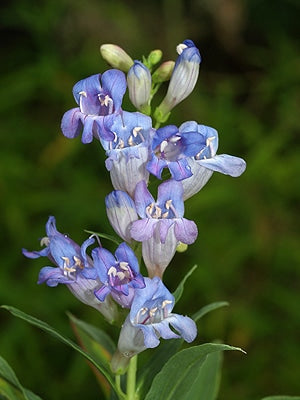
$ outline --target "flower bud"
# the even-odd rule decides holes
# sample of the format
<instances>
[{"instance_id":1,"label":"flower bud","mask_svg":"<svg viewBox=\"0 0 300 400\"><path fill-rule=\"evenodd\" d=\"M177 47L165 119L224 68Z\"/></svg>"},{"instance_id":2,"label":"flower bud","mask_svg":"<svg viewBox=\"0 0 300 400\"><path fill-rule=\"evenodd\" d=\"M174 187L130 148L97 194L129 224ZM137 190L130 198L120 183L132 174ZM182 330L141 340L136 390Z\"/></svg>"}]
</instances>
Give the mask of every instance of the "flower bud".
<instances>
[{"instance_id":1,"label":"flower bud","mask_svg":"<svg viewBox=\"0 0 300 400\"><path fill-rule=\"evenodd\" d=\"M150 68L160 62L160 61L162 57L162 51L158 49L151 51L149 55L147 60Z\"/></svg>"},{"instance_id":2,"label":"flower bud","mask_svg":"<svg viewBox=\"0 0 300 400\"><path fill-rule=\"evenodd\" d=\"M177 51L179 55L176 61L175 66L170 81L167 93L160 106L156 109L155 114L156 119L160 122L165 122L166 119L169 113L175 106L186 98L191 93L194 88L198 78L201 59L199 51L191 40L185 40L183 43L177 46Z\"/></svg>"},{"instance_id":3,"label":"flower bud","mask_svg":"<svg viewBox=\"0 0 300 400\"><path fill-rule=\"evenodd\" d=\"M149 103L151 88L151 74L148 68L144 64L139 61L135 60L133 65L128 72L127 79L130 100L136 108L146 114L150 115L150 108Z\"/></svg>"},{"instance_id":4,"label":"flower bud","mask_svg":"<svg viewBox=\"0 0 300 400\"><path fill-rule=\"evenodd\" d=\"M103 58L114 68L116 68L124 72L128 72L128 71L133 64L133 61L129 55L120 47L116 45L112 44L104 44L100 46L100 52Z\"/></svg>"},{"instance_id":5,"label":"flower bud","mask_svg":"<svg viewBox=\"0 0 300 400\"><path fill-rule=\"evenodd\" d=\"M138 217L134 203L130 196L124 191L116 190L107 195L105 199L106 209L108 218L112 226L115 231L121 238L127 242L131 242L130 226L132 222L138 219Z\"/></svg>"},{"instance_id":6,"label":"flower bud","mask_svg":"<svg viewBox=\"0 0 300 400\"><path fill-rule=\"evenodd\" d=\"M153 83L161 83L169 80L172 74L175 64L175 62L173 61L167 61L163 63L155 70L155 71L152 76L152 79Z\"/></svg>"}]
</instances>

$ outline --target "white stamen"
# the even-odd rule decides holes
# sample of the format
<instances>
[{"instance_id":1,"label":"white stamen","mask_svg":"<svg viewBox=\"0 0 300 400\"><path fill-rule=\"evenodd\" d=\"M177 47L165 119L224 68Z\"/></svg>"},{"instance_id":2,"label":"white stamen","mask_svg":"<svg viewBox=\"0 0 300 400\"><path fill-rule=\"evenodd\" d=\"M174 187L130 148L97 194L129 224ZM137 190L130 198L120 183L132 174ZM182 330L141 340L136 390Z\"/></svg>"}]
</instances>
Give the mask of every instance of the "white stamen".
<instances>
[{"instance_id":1,"label":"white stamen","mask_svg":"<svg viewBox=\"0 0 300 400\"><path fill-rule=\"evenodd\" d=\"M169 210L172 203L172 199L170 199L166 201L165 206L167 210Z\"/></svg>"},{"instance_id":2,"label":"white stamen","mask_svg":"<svg viewBox=\"0 0 300 400\"><path fill-rule=\"evenodd\" d=\"M40 246L47 246L45 247L49 246L50 242L50 241L49 237L45 236L47 237L43 237L40 241Z\"/></svg>"},{"instance_id":3,"label":"white stamen","mask_svg":"<svg viewBox=\"0 0 300 400\"><path fill-rule=\"evenodd\" d=\"M117 269L113 266L111 266L108 271L107 274L110 275L111 275L115 277L117 274Z\"/></svg>"},{"instance_id":4,"label":"white stamen","mask_svg":"<svg viewBox=\"0 0 300 400\"><path fill-rule=\"evenodd\" d=\"M165 148L167 147L168 143L165 139L160 145L160 151L161 153L164 152Z\"/></svg>"},{"instance_id":5,"label":"white stamen","mask_svg":"<svg viewBox=\"0 0 300 400\"><path fill-rule=\"evenodd\" d=\"M81 91L80 93L79 91L79 95L81 95L85 97L87 97L87 93L85 91Z\"/></svg>"},{"instance_id":6,"label":"white stamen","mask_svg":"<svg viewBox=\"0 0 300 400\"><path fill-rule=\"evenodd\" d=\"M79 267L81 269L85 268L84 267L84 266L81 259L79 257L75 256L73 256L73 258L75 262L75 268L76 266Z\"/></svg>"},{"instance_id":7,"label":"white stamen","mask_svg":"<svg viewBox=\"0 0 300 400\"><path fill-rule=\"evenodd\" d=\"M129 264L127 262L123 262L123 261L119 263L120 268L123 270L128 271L129 268L128 267Z\"/></svg>"}]
</instances>

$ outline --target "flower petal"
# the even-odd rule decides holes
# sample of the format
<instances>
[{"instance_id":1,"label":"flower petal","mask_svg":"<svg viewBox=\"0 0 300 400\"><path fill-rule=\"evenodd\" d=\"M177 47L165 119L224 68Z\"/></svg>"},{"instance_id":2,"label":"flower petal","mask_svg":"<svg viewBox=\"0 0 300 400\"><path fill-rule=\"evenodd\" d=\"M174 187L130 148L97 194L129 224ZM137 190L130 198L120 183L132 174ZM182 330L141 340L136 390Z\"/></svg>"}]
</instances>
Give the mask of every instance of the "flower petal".
<instances>
[{"instance_id":1,"label":"flower petal","mask_svg":"<svg viewBox=\"0 0 300 400\"><path fill-rule=\"evenodd\" d=\"M183 180L193 175L192 174L192 173L189 165L187 159L183 158L179 160L174 162L170 162L168 163L168 167L174 180L179 181Z\"/></svg>"},{"instance_id":2,"label":"flower petal","mask_svg":"<svg viewBox=\"0 0 300 400\"><path fill-rule=\"evenodd\" d=\"M141 218L145 218L147 217L146 210L146 206L147 208L150 204L155 203L154 199L147 188L146 182L144 181L140 181L142 182L137 183L134 197L136 208L138 213Z\"/></svg>"},{"instance_id":3,"label":"flower petal","mask_svg":"<svg viewBox=\"0 0 300 400\"><path fill-rule=\"evenodd\" d=\"M77 137L80 133L82 129L83 126L81 120L82 114L79 108L74 108L72 109L67 111L63 116L61 123L61 129L64 136L68 138L73 138Z\"/></svg>"},{"instance_id":4,"label":"flower petal","mask_svg":"<svg viewBox=\"0 0 300 400\"><path fill-rule=\"evenodd\" d=\"M111 266L113 266L116 264L116 260L112 253L107 250L108 249L98 247L92 250L92 256L94 263L94 268L96 268L99 277L101 282L104 284L108 281L108 277L107 273Z\"/></svg>"},{"instance_id":5,"label":"flower petal","mask_svg":"<svg viewBox=\"0 0 300 400\"><path fill-rule=\"evenodd\" d=\"M108 92L111 96L114 102L114 110L117 111L121 106L124 94L125 94L127 84L125 75L122 71L115 69L111 69L104 72L101 77L102 86L103 90Z\"/></svg>"},{"instance_id":6,"label":"flower petal","mask_svg":"<svg viewBox=\"0 0 300 400\"><path fill-rule=\"evenodd\" d=\"M152 237L155 226L158 222L158 220L157 219L153 219L143 218L145 219L138 220L133 222L130 230L132 238L135 240L143 242L143 241L147 240Z\"/></svg>"},{"instance_id":7,"label":"flower petal","mask_svg":"<svg viewBox=\"0 0 300 400\"><path fill-rule=\"evenodd\" d=\"M179 219L176 219L175 222L175 230L174 228L175 235L178 241L179 241L186 244L193 244L196 239L198 235L198 230L196 225L193 221L183 218Z\"/></svg>"},{"instance_id":8,"label":"flower petal","mask_svg":"<svg viewBox=\"0 0 300 400\"><path fill-rule=\"evenodd\" d=\"M213 171L216 171L233 177L237 177L241 175L245 171L246 167L246 162L241 158L225 154L220 154L222 155L217 155L211 158L203 160L199 160L197 161L200 165Z\"/></svg>"},{"instance_id":9,"label":"flower petal","mask_svg":"<svg viewBox=\"0 0 300 400\"><path fill-rule=\"evenodd\" d=\"M133 271L138 274L139 270L139 266L138 261L133 251L127 244L123 242L118 247L115 253L115 255L118 261L121 262L123 261L128 263L132 271Z\"/></svg>"},{"instance_id":10,"label":"flower petal","mask_svg":"<svg viewBox=\"0 0 300 400\"><path fill-rule=\"evenodd\" d=\"M59 284L66 284L74 282L74 279L72 279L64 275L62 271L59 267L50 267L46 266L41 269L39 274L38 281L37 283L40 284L46 282L47 285L51 287L55 287Z\"/></svg>"},{"instance_id":11,"label":"flower petal","mask_svg":"<svg viewBox=\"0 0 300 400\"><path fill-rule=\"evenodd\" d=\"M197 328L195 322L190 318L189 317L176 314L172 314L165 320L169 322L172 326L180 335L186 342L190 343L196 338L197 334Z\"/></svg>"}]
</instances>

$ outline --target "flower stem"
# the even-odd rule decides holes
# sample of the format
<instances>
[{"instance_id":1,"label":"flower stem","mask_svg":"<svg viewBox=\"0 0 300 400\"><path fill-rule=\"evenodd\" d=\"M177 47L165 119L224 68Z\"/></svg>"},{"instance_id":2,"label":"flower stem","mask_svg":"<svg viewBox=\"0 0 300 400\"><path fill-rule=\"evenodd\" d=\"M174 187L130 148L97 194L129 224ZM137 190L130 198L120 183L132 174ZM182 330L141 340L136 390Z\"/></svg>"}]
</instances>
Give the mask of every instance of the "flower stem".
<instances>
[{"instance_id":1,"label":"flower stem","mask_svg":"<svg viewBox=\"0 0 300 400\"><path fill-rule=\"evenodd\" d=\"M132 357L129 364L127 375L127 400L136 400L135 389L136 381L137 361L137 355L133 357Z\"/></svg>"},{"instance_id":2,"label":"flower stem","mask_svg":"<svg viewBox=\"0 0 300 400\"><path fill-rule=\"evenodd\" d=\"M122 391L121 386L121 377L120 375L116 375L115 377L115 381L117 389L119 399L122 400L126 400L126 396L124 392Z\"/></svg>"}]
</instances>

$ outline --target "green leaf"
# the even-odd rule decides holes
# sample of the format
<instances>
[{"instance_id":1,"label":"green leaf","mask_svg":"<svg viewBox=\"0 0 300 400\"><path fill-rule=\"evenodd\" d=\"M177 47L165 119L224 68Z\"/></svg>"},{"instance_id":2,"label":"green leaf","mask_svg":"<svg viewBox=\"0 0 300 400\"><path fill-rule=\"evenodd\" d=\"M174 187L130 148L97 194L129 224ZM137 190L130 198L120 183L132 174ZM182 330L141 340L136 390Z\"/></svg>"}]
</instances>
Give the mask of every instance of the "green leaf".
<instances>
[{"instance_id":1,"label":"green leaf","mask_svg":"<svg viewBox=\"0 0 300 400\"><path fill-rule=\"evenodd\" d=\"M96 235L97 236L111 241L118 245L123 242L121 240L112 235L107 234L103 233L100 233L87 230L83 230L86 232L92 235Z\"/></svg>"},{"instance_id":2,"label":"green leaf","mask_svg":"<svg viewBox=\"0 0 300 400\"><path fill-rule=\"evenodd\" d=\"M206 359L200 368L198 377L193 384L189 392L189 399L191 400L195 399L196 400L200 399L207 400L215 400L218 394L221 378L221 369L223 358L223 351L217 351L207 355Z\"/></svg>"},{"instance_id":3,"label":"green leaf","mask_svg":"<svg viewBox=\"0 0 300 400\"><path fill-rule=\"evenodd\" d=\"M173 294L175 298L175 304L180 299L183 293L185 283L187 279L191 276L193 272L197 269L198 265L194 265L185 276L179 284L175 291L174 290Z\"/></svg>"},{"instance_id":4,"label":"green leaf","mask_svg":"<svg viewBox=\"0 0 300 400\"><path fill-rule=\"evenodd\" d=\"M5 359L0 356L0 395L4 396L10 400L41 400L41 398L30 391L24 388L19 381L13 370L6 361Z\"/></svg>"},{"instance_id":5,"label":"green leaf","mask_svg":"<svg viewBox=\"0 0 300 400\"><path fill-rule=\"evenodd\" d=\"M191 400L190 393L193 388L194 383L198 380L201 373L201 368L206 359L209 354L226 350L231 350L244 351L239 348L234 347L223 344L217 344L209 343L182 350L173 356L165 365L160 372L154 379L151 387L145 399L146 400Z\"/></svg>"},{"instance_id":6,"label":"green leaf","mask_svg":"<svg viewBox=\"0 0 300 400\"><path fill-rule=\"evenodd\" d=\"M161 343L157 349L153 352L151 357L147 363L141 368L139 370L137 381L136 392L139 398L143 399L148 392L154 378L159 372L165 364L179 349L183 343L183 339L171 339L165 341Z\"/></svg>"},{"instance_id":7,"label":"green leaf","mask_svg":"<svg viewBox=\"0 0 300 400\"><path fill-rule=\"evenodd\" d=\"M271 396L265 397L261 400L300 400L300 396L289 396L283 395L280 395L276 396Z\"/></svg>"},{"instance_id":8,"label":"green leaf","mask_svg":"<svg viewBox=\"0 0 300 400\"><path fill-rule=\"evenodd\" d=\"M219 302L215 302L207 305L203 307L196 313L192 316L192 319L196 322L203 317L203 316L212 311L222 307L230 305L228 304L230 303L223 301Z\"/></svg>"},{"instance_id":9,"label":"green leaf","mask_svg":"<svg viewBox=\"0 0 300 400\"><path fill-rule=\"evenodd\" d=\"M1 307L7 310L15 316L22 319L31 324L41 329L75 350L83 356L95 366L105 377L113 389L117 392L117 389L113 380L112 374L104 363L97 362L97 360L88 353L80 348L78 345L58 332L52 327L46 323L17 309L13 307L4 305Z\"/></svg>"},{"instance_id":10,"label":"green leaf","mask_svg":"<svg viewBox=\"0 0 300 400\"><path fill-rule=\"evenodd\" d=\"M81 347L89 353L99 364L103 364L109 372L110 369L110 362L112 355L115 351L116 347L114 343L111 339L105 332L94 326L83 321L68 313L71 323L71 325L75 333L79 343ZM106 380L100 372L91 364L91 367L95 375L107 398L109 397L111 389Z\"/></svg>"}]
</instances>

